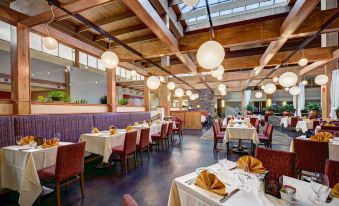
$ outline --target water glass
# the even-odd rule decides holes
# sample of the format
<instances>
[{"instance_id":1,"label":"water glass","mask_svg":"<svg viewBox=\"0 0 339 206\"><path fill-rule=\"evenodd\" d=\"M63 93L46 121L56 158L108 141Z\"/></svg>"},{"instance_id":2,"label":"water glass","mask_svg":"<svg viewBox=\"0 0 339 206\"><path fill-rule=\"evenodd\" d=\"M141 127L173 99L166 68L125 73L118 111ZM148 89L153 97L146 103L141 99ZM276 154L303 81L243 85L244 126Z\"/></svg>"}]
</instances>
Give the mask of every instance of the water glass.
<instances>
[{"instance_id":1,"label":"water glass","mask_svg":"<svg viewBox=\"0 0 339 206\"><path fill-rule=\"evenodd\" d=\"M325 196L329 190L329 183L328 176L324 174L319 173L315 173L310 179L311 183L311 188L312 190L315 194L316 195L313 201L315 205L321 205L325 202L326 198Z\"/></svg>"},{"instance_id":2,"label":"water glass","mask_svg":"<svg viewBox=\"0 0 339 206\"><path fill-rule=\"evenodd\" d=\"M227 162L227 151L225 150L221 150L219 151L218 152L218 162L219 164L223 170L227 170L227 166L226 168Z\"/></svg>"}]
</instances>

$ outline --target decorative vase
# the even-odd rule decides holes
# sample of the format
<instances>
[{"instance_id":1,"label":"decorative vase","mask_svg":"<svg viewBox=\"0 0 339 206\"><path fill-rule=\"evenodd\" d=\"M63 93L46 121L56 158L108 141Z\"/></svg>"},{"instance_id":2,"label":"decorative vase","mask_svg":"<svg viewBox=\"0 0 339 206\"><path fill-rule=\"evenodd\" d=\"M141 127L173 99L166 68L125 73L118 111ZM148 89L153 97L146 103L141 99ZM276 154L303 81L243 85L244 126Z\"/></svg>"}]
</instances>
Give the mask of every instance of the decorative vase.
<instances>
[{"instance_id":1,"label":"decorative vase","mask_svg":"<svg viewBox=\"0 0 339 206\"><path fill-rule=\"evenodd\" d=\"M310 110L312 111L309 111L308 116L310 119L313 118L317 118L319 115L319 111L314 110Z\"/></svg>"},{"instance_id":2,"label":"decorative vase","mask_svg":"<svg viewBox=\"0 0 339 206\"><path fill-rule=\"evenodd\" d=\"M268 116L273 116L273 111L265 111L265 115Z\"/></svg>"},{"instance_id":3,"label":"decorative vase","mask_svg":"<svg viewBox=\"0 0 339 206\"><path fill-rule=\"evenodd\" d=\"M286 116L291 116L291 112L289 111L285 111L281 113L283 114L281 115Z\"/></svg>"}]
</instances>

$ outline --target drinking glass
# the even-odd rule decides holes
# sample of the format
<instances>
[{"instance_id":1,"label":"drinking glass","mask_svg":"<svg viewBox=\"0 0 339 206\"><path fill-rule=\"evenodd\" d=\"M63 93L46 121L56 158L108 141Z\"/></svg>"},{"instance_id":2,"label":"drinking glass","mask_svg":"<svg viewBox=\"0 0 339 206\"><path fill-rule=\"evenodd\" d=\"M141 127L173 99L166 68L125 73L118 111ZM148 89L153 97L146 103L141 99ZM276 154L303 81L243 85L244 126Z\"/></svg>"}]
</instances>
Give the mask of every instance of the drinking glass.
<instances>
[{"instance_id":1,"label":"drinking glass","mask_svg":"<svg viewBox=\"0 0 339 206\"><path fill-rule=\"evenodd\" d=\"M22 136L20 135L19 135L15 137L16 139L16 144L20 146L21 146L21 140Z\"/></svg>"},{"instance_id":2,"label":"drinking glass","mask_svg":"<svg viewBox=\"0 0 339 206\"><path fill-rule=\"evenodd\" d=\"M251 190L251 188L248 182L250 177L249 173L250 171L248 165L245 165L243 169L244 171L243 173L239 173L235 174L239 180L240 180L241 184L239 188L240 189L246 192L250 192Z\"/></svg>"},{"instance_id":3,"label":"drinking glass","mask_svg":"<svg viewBox=\"0 0 339 206\"><path fill-rule=\"evenodd\" d=\"M223 170L227 170L227 166L226 168L227 162L227 151L225 150L221 150L219 151L218 152L218 162L222 169Z\"/></svg>"},{"instance_id":4,"label":"drinking glass","mask_svg":"<svg viewBox=\"0 0 339 206\"><path fill-rule=\"evenodd\" d=\"M328 176L324 174L319 173L315 173L310 179L311 183L311 188L313 192L314 192L316 196L313 201L315 204L316 205L323 205L321 204L325 202L326 197L324 197L327 193L329 189L329 183Z\"/></svg>"}]
</instances>

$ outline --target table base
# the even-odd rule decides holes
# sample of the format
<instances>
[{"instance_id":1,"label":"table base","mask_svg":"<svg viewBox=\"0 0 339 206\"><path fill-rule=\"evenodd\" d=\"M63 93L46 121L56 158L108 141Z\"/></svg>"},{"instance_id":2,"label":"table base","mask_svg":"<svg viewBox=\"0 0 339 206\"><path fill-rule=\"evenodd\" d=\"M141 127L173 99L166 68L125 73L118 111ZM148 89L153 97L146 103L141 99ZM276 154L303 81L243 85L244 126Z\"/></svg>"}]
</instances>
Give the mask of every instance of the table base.
<instances>
[{"instance_id":1,"label":"table base","mask_svg":"<svg viewBox=\"0 0 339 206\"><path fill-rule=\"evenodd\" d=\"M113 165L114 163L115 162L108 163L102 162L94 167L96 167L96 168L100 169L107 168Z\"/></svg>"}]
</instances>

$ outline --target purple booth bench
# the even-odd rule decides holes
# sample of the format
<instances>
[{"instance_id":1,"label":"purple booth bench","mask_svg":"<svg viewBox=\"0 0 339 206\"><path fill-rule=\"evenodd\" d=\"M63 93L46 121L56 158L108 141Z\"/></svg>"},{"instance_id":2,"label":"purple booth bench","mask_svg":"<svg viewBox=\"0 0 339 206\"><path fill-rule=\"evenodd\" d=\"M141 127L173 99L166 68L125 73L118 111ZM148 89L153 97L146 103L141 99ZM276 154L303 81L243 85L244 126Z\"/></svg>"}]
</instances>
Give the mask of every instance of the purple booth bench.
<instances>
[{"instance_id":1,"label":"purple booth bench","mask_svg":"<svg viewBox=\"0 0 339 206\"><path fill-rule=\"evenodd\" d=\"M124 128L130 124L132 124L136 121L140 122L144 120L150 120L150 112L139 112L137 113L111 113L89 114L50 114L40 115L0 116L0 147L11 145L15 144L16 137L31 135L40 137L51 138L58 134L60 135L61 141L78 142L80 135L86 133L90 132L92 127L97 127L101 130L107 130L110 125L116 126L119 128Z\"/></svg>"}]
</instances>

